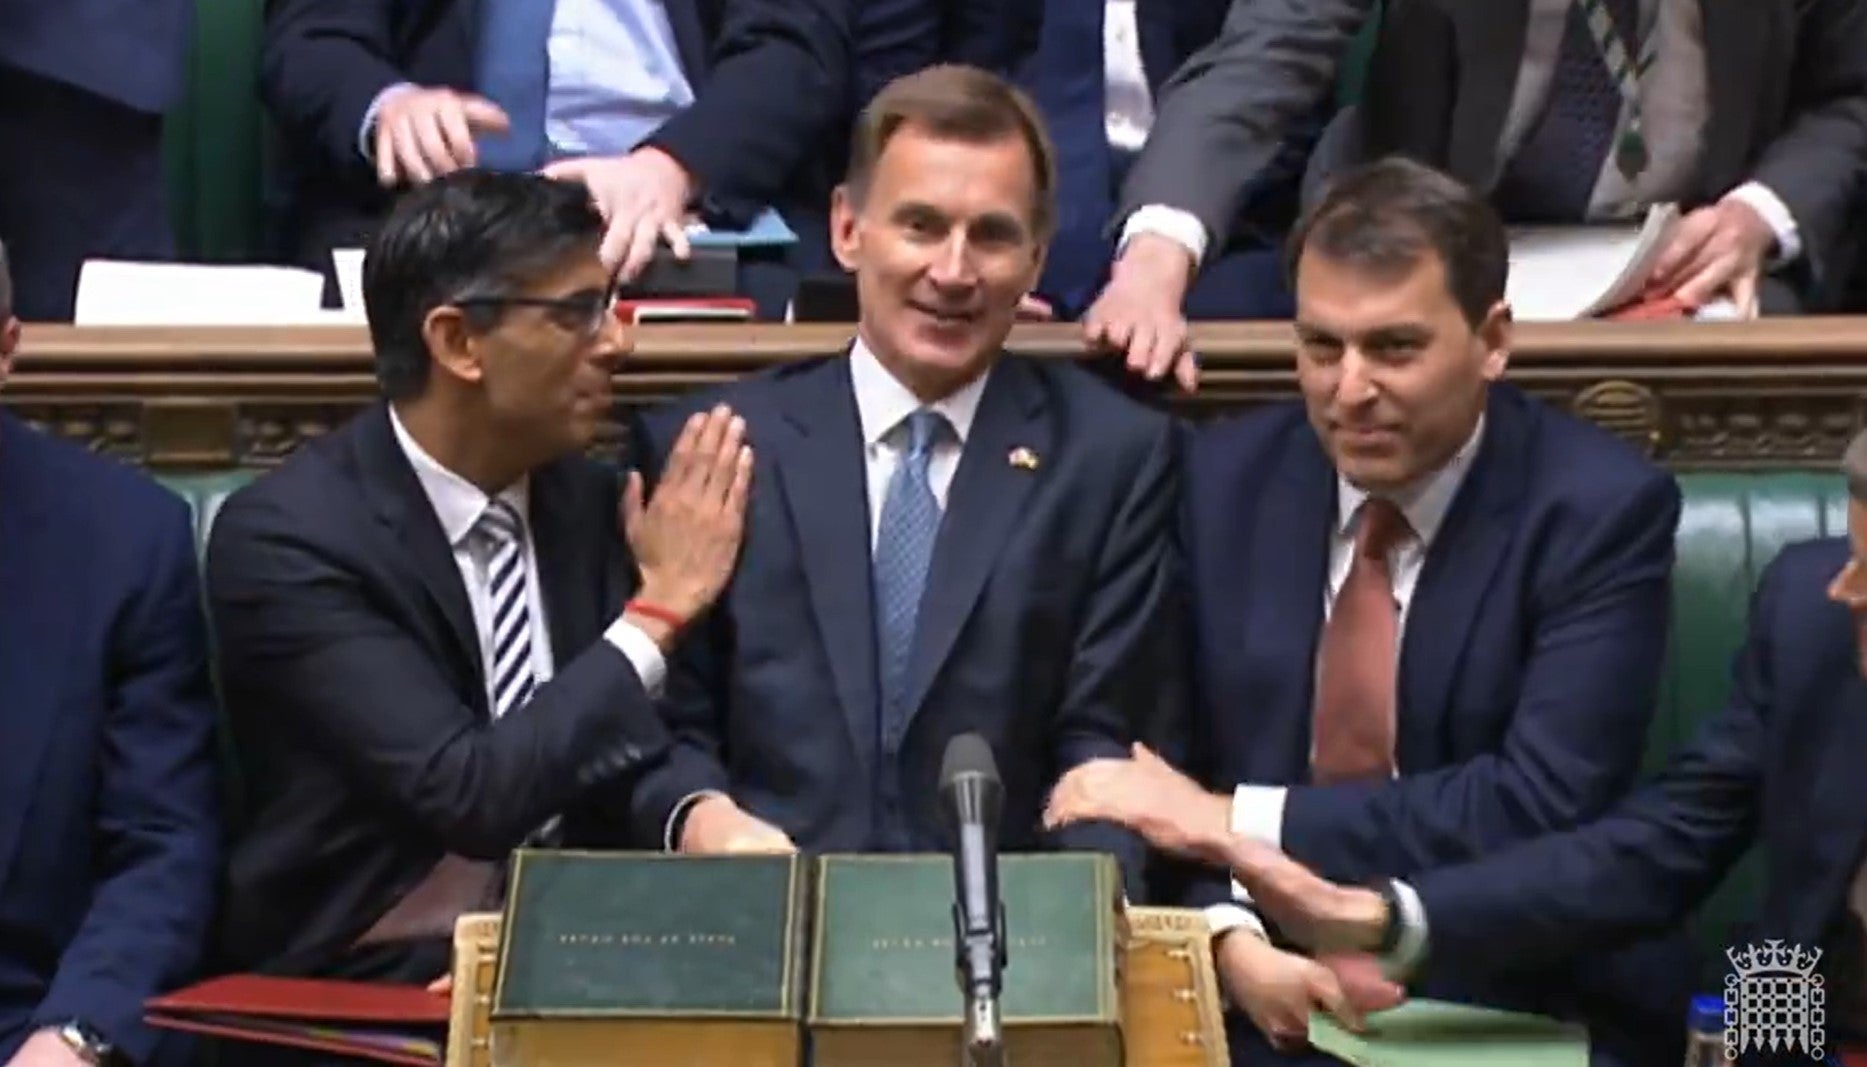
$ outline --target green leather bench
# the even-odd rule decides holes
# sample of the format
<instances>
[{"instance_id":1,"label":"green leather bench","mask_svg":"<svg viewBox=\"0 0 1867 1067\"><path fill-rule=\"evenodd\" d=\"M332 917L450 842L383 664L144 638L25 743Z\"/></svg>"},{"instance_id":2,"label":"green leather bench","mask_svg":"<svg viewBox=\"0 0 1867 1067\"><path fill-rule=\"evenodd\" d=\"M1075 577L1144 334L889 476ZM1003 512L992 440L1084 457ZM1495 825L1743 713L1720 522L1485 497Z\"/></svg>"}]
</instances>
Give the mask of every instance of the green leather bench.
<instances>
[{"instance_id":1,"label":"green leather bench","mask_svg":"<svg viewBox=\"0 0 1867 1067\"><path fill-rule=\"evenodd\" d=\"M1743 636L1749 596L1763 569L1782 546L1796 540L1845 533L1846 486L1838 473L1804 472L1686 474L1680 477L1685 503L1679 529L1669 661L1648 748L1647 769L1655 771L1692 732L1699 721L1722 706L1729 689L1731 660ZM1696 932L1710 976L1720 974L1724 946L1732 943L1733 929L1747 914L1760 889L1754 854L1733 874L1698 916ZM194 506L202 545L215 513L230 493L253 476L249 471L165 475L161 479Z\"/></svg>"}]
</instances>

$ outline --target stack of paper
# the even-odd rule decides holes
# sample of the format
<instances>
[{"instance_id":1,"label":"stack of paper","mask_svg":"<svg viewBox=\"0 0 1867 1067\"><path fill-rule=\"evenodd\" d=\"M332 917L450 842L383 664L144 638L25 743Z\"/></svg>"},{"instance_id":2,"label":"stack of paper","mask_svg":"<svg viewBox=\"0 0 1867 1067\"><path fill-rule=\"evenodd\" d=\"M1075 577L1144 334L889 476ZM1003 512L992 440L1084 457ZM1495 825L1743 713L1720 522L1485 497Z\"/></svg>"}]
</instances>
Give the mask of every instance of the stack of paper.
<instances>
[{"instance_id":1,"label":"stack of paper","mask_svg":"<svg viewBox=\"0 0 1867 1067\"><path fill-rule=\"evenodd\" d=\"M1345 1030L1328 1015L1313 1015L1309 1035L1312 1046L1357 1067L1587 1067L1590 1059L1586 1029L1544 1017L1432 1000L1413 1000L1387 1011L1369 1014L1365 1033L1357 1034Z\"/></svg>"},{"instance_id":2,"label":"stack of paper","mask_svg":"<svg viewBox=\"0 0 1867 1067\"><path fill-rule=\"evenodd\" d=\"M1555 321L1591 318L1634 302L1640 297L1656 262L1673 235L1680 217L1676 204L1653 205L1640 226L1593 225L1513 228L1510 232L1510 261L1506 296L1518 321Z\"/></svg>"}]
</instances>

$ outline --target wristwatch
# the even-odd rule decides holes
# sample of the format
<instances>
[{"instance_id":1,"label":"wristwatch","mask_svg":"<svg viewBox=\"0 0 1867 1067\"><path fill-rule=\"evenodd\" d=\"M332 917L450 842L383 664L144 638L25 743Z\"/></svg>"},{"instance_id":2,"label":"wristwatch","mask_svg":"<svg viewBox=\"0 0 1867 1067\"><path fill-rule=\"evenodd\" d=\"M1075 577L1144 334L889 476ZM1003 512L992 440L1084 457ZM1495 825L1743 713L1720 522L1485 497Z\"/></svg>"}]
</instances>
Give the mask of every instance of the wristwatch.
<instances>
[{"instance_id":1,"label":"wristwatch","mask_svg":"<svg viewBox=\"0 0 1867 1067\"><path fill-rule=\"evenodd\" d=\"M93 1028L81 1020L72 1019L63 1023L56 1029L57 1036L86 1063L100 1067L118 1062L114 1047Z\"/></svg>"}]
</instances>

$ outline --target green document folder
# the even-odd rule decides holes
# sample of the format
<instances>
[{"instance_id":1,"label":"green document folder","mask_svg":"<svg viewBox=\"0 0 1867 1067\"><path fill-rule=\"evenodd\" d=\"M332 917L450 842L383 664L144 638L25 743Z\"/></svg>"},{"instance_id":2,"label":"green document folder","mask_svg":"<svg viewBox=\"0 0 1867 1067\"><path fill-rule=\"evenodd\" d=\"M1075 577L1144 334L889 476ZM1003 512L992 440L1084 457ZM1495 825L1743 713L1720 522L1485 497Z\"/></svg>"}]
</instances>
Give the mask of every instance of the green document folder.
<instances>
[{"instance_id":1,"label":"green document folder","mask_svg":"<svg viewBox=\"0 0 1867 1067\"><path fill-rule=\"evenodd\" d=\"M1586 1028L1540 1016L1430 1000L1416 1000L1368 1016L1366 1031L1357 1035L1344 1029L1332 1018L1322 1014L1312 1015L1309 1033L1312 1046L1357 1067L1587 1067L1590 1058Z\"/></svg>"}]
</instances>

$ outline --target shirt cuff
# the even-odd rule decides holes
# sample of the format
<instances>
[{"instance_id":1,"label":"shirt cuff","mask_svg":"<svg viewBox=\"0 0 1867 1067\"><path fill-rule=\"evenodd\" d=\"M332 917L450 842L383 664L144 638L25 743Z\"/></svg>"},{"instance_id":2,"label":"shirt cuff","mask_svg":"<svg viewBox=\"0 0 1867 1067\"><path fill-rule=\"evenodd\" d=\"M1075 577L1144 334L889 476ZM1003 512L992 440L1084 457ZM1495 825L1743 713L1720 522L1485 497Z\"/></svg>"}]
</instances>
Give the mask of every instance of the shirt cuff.
<instances>
[{"instance_id":1,"label":"shirt cuff","mask_svg":"<svg viewBox=\"0 0 1867 1067\"><path fill-rule=\"evenodd\" d=\"M1428 921L1423 905L1416 891L1404 881L1394 880L1391 884L1394 892L1398 913L1395 918L1400 927L1396 944L1392 951L1381 958L1380 963L1383 974L1392 981L1403 981L1413 973L1425 957L1428 946Z\"/></svg>"},{"instance_id":2,"label":"shirt cuff","mask_svg":"<svg viewBox=\"0 0 1867 1067\"><path fill-rule=\"evenodd\" d=\"M1182 209L1160 204L1149 204L1139 208L1128 217L1124 224L1117 247L1117 257L1135 236L1146 233L1164 236L1185 248L1191 255L1196 265L1203 261L1209 242L1205 228L1196 216Z\"/></svg>"},{"instance_id":3,"label":"shirt cuff","mask_svg":"<svg viewBox=\"0 0 1867 1067\"><path fill-rule=\"evenodd\" d=\"M1281 850L1281 830L1288 791L1286 787L1276 786L1239 785L1235 788L1231 809L1231 830Z\"/></svg>"},{"instance_id":4,"label":"shirt cuff","mask_svg":"<svg viewBox=\"0 0 1867 1067\"><path fill-rule=\"evenodd\" d=\"M682 828L686 816L691 808L700 801L709 797L726 795L716 790L701 790L684 796L674 807L664 828L664 850L670 852L678 852L678 831Z\"/></svg>"},{"instance_id":5,"label":"shirt cuff","mask_svg":"<svg viewBox=\"0 0 1867 1067\"><path fill-rule=\"evenodd\" d=\"M1267 937L1263 922L1254 912L1237 904L1217 904L1205 908L1203 912L1212 938L1216 940L1222 934L1241 928L1261 938Z\"/></svg>"},{"instance_id":6,"label":"shirt cuff","mask_svg":"<svg viewBox=\"0 0 1867 1067\"><path fill-rule=\"evenodd\" d=\"M413 85L411 82L397 82L381 90L371 101L364 113L358 129L358 150L361 158L374 165L374 135L377 118L386 99L390 94Z\"/></svg>"},{"instance_id":7,"label":"shirt cuff","mask_svg":"<svg viewBox=\"0 0 1867 1067\"><path fill-rule=\"evenodd\" d=\"M1787 206L1776 193L1763 183L1752 180L1744 183L1727 194L1727 198L1737 200L1749 206L1759 214L1775 235L1776 247L1774 254L1766 260L1765 266L1771 268L1783 266L1798 259L1802 253L1802 244L1797 223Z\"/></svg>"},{"instance_id":8,"label":"shirt cuff","mask_svg":"<svg viewBox=\"0 0 1867 1067\"><path fill-rule=\"evenodd\" d=\"M604 639L628 658L642 686L651 698L659 700L663 691L666 673L666 661L659 647L640 628L623 618L618 618L605 632Z\"/></svg>"}]
</instances>

